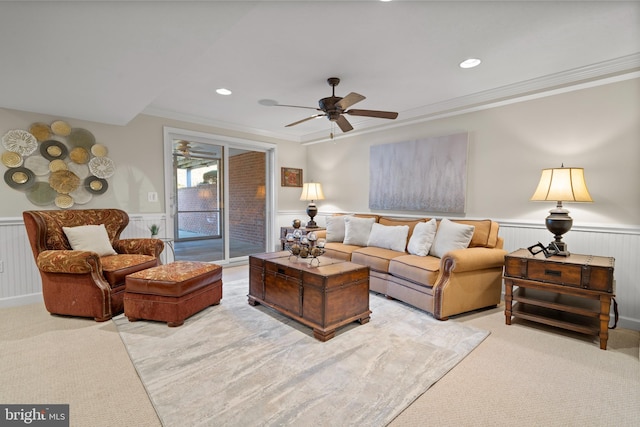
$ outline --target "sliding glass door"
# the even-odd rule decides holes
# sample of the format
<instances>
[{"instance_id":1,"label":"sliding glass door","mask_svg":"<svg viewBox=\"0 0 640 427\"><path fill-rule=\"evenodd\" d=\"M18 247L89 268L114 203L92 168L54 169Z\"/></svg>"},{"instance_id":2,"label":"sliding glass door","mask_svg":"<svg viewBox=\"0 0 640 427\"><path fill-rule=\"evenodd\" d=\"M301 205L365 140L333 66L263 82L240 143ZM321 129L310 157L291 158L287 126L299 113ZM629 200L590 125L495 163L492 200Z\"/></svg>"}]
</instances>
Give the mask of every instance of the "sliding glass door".
<instances>
[{"instance_id":1,"label":"sliding glass door","mask_svg":"<svg viewBox=\"0 0 640 427\"><path fill-rule=\"evenodd\" d=\"M171 193L167 197L170 216L166 220L171 222L176 260L188 260L224 263L247 259L248 255L267 251L272 244L270 237L274 221L270 216L273 167L273 152L259 147L250 147L205 139L200 136L169 134L172 165Z\"/></svg>"},{"instance_id":2,"label":"sliding glass door","mask_svg":"<svg viewBox=\"0 0 640 427\"><path fill-rule=\"evenodd\" d=\"M222 147L211 145L199 148L195 144L180 139L177 143L173 154L175 183L176 205L174 219L174 234L176 259L211 261L223 259L224 238L223 227L223 200L222 181L219 177L222 169Z\"/></svg>"}]
</instances>

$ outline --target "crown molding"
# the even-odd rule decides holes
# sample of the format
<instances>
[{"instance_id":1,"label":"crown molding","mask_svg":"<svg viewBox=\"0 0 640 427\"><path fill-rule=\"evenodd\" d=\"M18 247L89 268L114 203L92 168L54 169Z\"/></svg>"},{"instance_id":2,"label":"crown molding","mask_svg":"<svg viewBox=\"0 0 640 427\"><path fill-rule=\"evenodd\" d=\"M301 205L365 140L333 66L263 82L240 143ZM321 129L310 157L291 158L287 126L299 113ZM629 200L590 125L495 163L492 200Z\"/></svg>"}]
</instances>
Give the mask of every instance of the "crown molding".
<instances>
[{"instance_id":1,"label":"crown molding","mask_svg":"<svg viewBox=\"0 0 640 427\"><path fill-rule=\"evenodd\" d=\"M146 115L182 121L184 122L211 126L223 130L235 132L248 135L247 140L251 136L265 138L270 138L294 142L301 142L300 138L289 135L262 129L248 127L217 120L207 117L182 113L170 110L153 107L147 107L140 113Z\"/></svg>"},{"instance_id":2,"label":"crown molding","mask_svg":"<svg viewBox=\"0 0 640 427\"><path fill-rule=\"evenodd\" d=\"M604 85L640 77L640 52L634 54L599 63L500 87L406 111L400 113L401 120L396 120L391 123L367 127L365 122L360 123L359 129L355 129L347 135L343 134L335 135L333 139L327 137L326 132L318 132L303 136L302 145L309 145L318 143L334 141L338 139L390 129L496 107L583 89Z\"/></svg>"},{"instance_id":3,"label":"crown molding","mask_svg":"<svg viewBox=\"0 0 640 427\"><path fill-rule=\"evenodd\" d=\"M261 138L270 138L309 145L318 143L331 142L345 138L414 124L529 100L640 77L640 51L633 54L524 81L447 100L417 108L400 112L402 119L382 124L377 120L364 120L358 123L359 128L349 132L348 134L338 133L332 138L328 137L327 131L315 132L298 137L262 129L246 127L205 117L181 113L174 111L150 107L143 110L143 114L210 126L225 130Z\"/></svg>"}]
</instances>

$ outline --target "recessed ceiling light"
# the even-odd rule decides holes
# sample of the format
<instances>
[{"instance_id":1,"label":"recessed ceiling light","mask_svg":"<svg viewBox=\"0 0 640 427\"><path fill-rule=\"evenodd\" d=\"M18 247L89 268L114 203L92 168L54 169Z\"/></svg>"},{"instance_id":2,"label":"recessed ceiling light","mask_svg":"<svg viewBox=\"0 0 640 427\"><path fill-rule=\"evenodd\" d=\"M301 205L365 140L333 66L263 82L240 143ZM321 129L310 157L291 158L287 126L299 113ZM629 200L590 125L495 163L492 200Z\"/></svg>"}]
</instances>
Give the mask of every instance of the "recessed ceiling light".
<instances>
[{"instance_id":1,"label":"recessed ceiling light","mask_svg":"<svg viewBox=\"0 0 640 427\"><path fill-rule=\"evenodd\" d=\"M216 94L217 93L221 95L230 95L232 94L231 90L229 90L225 88L220 88L216 90Z\"/></svg>"},{"instance_id":2,"label":"recessed ceiling light","mask_svg":"<svg viewBox=\"0 0 640 427\"><path fill-rule=\"evenodd\" d=\"M478 66L481 62L481 60L476 58L470 58L463 61L458 65L462 68L468 69L466 68L472 68Z\"/></svg>"}]
</instances>

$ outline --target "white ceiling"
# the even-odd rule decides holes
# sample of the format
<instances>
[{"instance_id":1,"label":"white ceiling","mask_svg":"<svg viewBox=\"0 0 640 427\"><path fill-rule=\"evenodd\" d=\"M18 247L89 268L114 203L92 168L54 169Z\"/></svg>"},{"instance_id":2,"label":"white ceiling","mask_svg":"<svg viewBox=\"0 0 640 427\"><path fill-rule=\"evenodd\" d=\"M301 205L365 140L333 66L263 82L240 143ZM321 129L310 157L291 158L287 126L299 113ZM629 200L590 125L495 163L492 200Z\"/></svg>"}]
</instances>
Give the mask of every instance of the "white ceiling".
<instances>
[{"instance_id":1,"label":"white ceiling","mask_svg":"<svg viewBox=\"0 0 640 427\"><path fill-rule=\"evenodd\" d=\"M610 77L627 78L640 73L640 2L592 1L541 2L373 1L171 1L117 2L113 1L22 1L12 2L0 1L0 107L125 126L140 113L187 120L305 143L328 138L332 123L323 117L290 128L285 125L316 113L312 110L263 105L258 101L270 100L282 104L317 107L317 100L332 94L326 79L335 75L343 80L335 90L338 97L354 91L368 97L353 108L398 111L400 116L394 121L348 116L355 133L418 120L512 98ZM457 65L469 56L483 59L479 67L465 71ZM214 93L219 86L233 90L233 95L224 97Z\"/></svg>"}]
</instances>

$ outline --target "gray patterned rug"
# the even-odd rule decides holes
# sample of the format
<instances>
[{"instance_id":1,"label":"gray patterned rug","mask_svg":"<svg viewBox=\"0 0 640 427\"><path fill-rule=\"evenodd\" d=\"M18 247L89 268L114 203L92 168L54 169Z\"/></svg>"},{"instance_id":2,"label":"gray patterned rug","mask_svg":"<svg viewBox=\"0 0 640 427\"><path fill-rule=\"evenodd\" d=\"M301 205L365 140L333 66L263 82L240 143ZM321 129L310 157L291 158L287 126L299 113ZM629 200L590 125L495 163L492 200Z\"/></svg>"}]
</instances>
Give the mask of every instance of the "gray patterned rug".
<instances>
[{"instance_id":1,"label":"gray patterned rug","mask_svg":"<svg viewBox=\"0 0 640 427\"><path fill-rule=\"evenodd\" d=\"M163 323L146 321L131 323L122 315L114 319L131 359L164 426L384 426L456 365L488 336L488 332L459 324L453 321L440 322L423 312L374 294L370 295L371 322L363 325L355 322L338 330L334 338L323 343L313 338L312 330L263 306L251 306L247 304L248 280L223 283L223 298L220 305L209 308L187 319L182 327L170 328Z\"/></svg>"}]
</instances>

